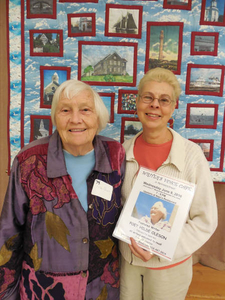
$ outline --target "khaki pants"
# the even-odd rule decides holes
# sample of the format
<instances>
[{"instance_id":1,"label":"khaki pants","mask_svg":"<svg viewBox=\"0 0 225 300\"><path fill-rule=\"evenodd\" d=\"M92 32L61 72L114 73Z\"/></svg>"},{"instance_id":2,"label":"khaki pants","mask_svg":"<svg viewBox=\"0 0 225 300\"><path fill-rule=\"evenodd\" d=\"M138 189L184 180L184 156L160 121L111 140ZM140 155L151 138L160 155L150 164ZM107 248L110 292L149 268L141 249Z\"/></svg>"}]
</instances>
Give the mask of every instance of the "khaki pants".
<instances>
[{"instance_id":1,"label":"khaki pants","mask_svg":"<svg viewBox=\"0 0 225 300\"><path fill-rule=\"evenodd\" d=\"M168 269L158 270L152 270L144 267L134 266L125 261L121 254L121 282L120 300L184 300L187 293L190 284L192 279L192 258L177 266Z\"/></svg>"}]
</instances>

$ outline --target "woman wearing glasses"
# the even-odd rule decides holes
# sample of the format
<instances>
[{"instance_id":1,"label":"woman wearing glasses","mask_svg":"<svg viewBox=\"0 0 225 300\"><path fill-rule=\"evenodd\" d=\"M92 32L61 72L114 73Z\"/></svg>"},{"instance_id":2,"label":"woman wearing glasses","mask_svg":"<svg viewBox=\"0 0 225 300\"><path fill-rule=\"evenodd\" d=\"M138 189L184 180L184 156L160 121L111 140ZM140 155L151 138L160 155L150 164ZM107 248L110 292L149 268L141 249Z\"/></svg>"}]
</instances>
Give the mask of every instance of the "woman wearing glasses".
<instances>
[{"instance_id":1,"label":"woman wearing glasses","mask_svg":"<svg viewBox=\"0 0 225 300\"><path fill-rule=\"evenodd\" d=\"M125 141L124 146L126 153L126 169L125 178L122 190L123 201L127 200L140 166L148 168L162 174L197 184L189 214L180 236L173 260L169 261L142 249L136 243L131 237L131 245L120 241L121 261L121 293L120 300L180 300L185 299L192 277L192 254L208 240L217 227L217 209L214 189L207 160L199 146L181 136L173 130L166 126L174 111L181 89L177 78L171 71L157 67L147 72L141 80L138 87L138 95L136 105L138 117L142 124L143 130L130 140Z\"/></svg>"}]
</instances>

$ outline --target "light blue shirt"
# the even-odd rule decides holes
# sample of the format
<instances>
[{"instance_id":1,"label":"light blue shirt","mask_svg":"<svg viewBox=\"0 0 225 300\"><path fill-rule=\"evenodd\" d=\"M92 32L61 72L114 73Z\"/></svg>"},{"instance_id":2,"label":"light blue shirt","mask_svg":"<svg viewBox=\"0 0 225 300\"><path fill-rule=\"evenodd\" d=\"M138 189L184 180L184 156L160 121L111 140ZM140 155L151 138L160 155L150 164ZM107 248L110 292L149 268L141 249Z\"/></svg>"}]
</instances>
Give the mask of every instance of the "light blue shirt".
<instances>
[{"instance_id":1,"label":"light blue shirt","mask_svg":"<svg viewBox=\"0 0 225 300\"><path fill-rule=\"evenodd\" d=\"M68 174L71 176L72 180L72 185L84 210L87 212L88 208L87 197L87 183L86 181L89 175L94 167L95 163L95 154L94 149L82 156L74 156L65 150L63 150L67 169Z\"/></svg>"}]
</instances>

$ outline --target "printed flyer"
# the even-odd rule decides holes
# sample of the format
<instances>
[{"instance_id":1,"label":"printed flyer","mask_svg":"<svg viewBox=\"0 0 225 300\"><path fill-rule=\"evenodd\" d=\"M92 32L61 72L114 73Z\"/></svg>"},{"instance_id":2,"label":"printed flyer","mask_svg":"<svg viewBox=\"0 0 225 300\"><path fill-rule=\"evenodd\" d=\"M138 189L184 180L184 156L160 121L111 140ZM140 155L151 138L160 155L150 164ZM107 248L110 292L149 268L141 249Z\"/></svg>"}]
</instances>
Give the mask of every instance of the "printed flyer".
<instances>
[{"instance_id":1,"label":"printed flyer","mask_svg":"<svg viewBox=\"0 0 225 300\"><path fill-rule=\"evenodd\" d=\"M148 169L141 167L134 185L122 211L112 236L130 244L130 237L133 237L140 247L168 260L172 260L182 228L186 220L194 194L195 188L195 184L166 176Z\"/></svg>"}]
</instances>

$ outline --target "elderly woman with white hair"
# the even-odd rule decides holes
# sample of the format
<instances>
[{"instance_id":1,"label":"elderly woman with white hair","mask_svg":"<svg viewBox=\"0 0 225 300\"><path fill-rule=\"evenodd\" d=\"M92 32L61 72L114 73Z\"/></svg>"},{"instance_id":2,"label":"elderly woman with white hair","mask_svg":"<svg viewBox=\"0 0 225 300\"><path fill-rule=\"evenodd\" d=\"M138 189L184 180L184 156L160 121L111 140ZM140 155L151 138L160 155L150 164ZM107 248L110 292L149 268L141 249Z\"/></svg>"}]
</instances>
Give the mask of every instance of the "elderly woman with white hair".
<instances>
[{"instance_id":1,"label":"elderly woman with white hair","mask_svg":"<svg viewBox=\"0 0 225 300\"><path fill-rule=\"evenodd\" d=\"M172 230L171 229L171 224L167 221L163 221L166 219L167 215L167 211L162 202L160 201L158 201L154 203L150 210L150 214L148 217L147 215L142 217L141 220L142 221L146 223L154 225L154 227L168 231Z\"/></svg>"},{"instance_id":2,"label":"elderly woman with white hair","mask_svg":"<svg viewBox=\"0 0 225 300\"><path fill-rule=\"evenodd\" d=\"M121 263L121 300L184 300L192 279L192 254L208 240L215 230L217 225L217 208L213 184L208 163L200 147L196 144L182 137L172 129L168 127L168 122L174 112L181 89L177 78L171 71L161 68L156 68L148 71L140 81L138 88L138 95L136 103L138 117L144 129L131 139L125 141L124 146L126 153L126 169L124 183L122 189L122 195L124 202L128 198L140 166L153 170L160 174L191 182L196 185L194 196L187 219L182 229L172 262L141 249L131 237L131 245L120 241Z\"/></svg>"},{"instance_id":3,"label":"elderly woman with white hair","mask_svg":"<svg viewBox=\"0 0 225 300\"><path fill-rule=\"evenodd\" d=\"M121 144L111 139L97 135L107 125L109 114L100 96L88 85L76 80L68 80L59 86L53 98L51 117L56 129L52 135L32 142L23 148L14 159L0 222L0 299L19 299L24 300L28 299L92 300L98 299L119 300L119 268L117 240L111 236L121 210L121 187L123 180L125 168L125 152Z\"/></svg>"}]
</instances>

